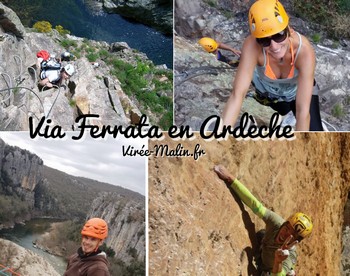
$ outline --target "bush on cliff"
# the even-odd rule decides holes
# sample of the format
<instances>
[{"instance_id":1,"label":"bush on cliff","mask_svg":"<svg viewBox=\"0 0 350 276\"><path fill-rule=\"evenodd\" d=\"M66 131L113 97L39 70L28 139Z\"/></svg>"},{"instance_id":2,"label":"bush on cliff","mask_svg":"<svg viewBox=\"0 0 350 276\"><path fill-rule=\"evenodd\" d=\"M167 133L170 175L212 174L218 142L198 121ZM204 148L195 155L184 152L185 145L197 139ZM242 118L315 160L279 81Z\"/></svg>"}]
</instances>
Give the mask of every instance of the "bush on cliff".
<instances>
[{"instance_id":1,"label":"bush on cliff","mask_svg":"<svg viewBox=\"0 0 350 276\"><path fill-rule=\"evenodd\" d=\"M51 32L52 30L52 26L50 22L46 21L40 21L36 22L33 26L33 27L37 32L46 33Z\"/></svg>"},{"instance_id":2,"label":"bush on cliff","mask_svg":"<svg viewBox=\"0 0 350 276\"><path fill-rule=\"evenodd\" d=\"M347 0L338 0L334 1L322 0L295 0L293 4L295 11L297 15L310 21L321 25L325 32L332 37L337 38L350 38L350 20L349 16L350 8L350 2Z\"/></svg>"}]
</instances>

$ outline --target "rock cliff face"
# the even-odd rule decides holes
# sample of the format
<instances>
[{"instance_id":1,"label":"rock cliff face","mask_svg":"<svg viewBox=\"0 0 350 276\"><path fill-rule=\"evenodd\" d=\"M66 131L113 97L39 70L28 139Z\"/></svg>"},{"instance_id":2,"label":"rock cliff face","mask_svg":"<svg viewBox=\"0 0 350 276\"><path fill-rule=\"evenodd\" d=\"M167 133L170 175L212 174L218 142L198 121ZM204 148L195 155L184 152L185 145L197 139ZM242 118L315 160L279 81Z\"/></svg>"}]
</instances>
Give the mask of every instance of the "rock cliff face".
<instances>
[{"instance_id":1,"label":"rock cliff face","mask_svg":"<svg viewBox=\"0 0 350 276\"><path fill-rule=\"evenodd\" d=\"M297 134L295 141L238 141L234 140L205 142L200 139L182 142L184 149L193 150L198 142L207 154L195 162L192 157L157 158L152 156L149 161L149 275L255 275L253 256L257 249L256 232L264 227L264 223L239 201L213 171L213 165L223 164L250 189L253 194L268 208L272 209L284 218L297 211L303 211L312 217L314 224L313 234L298 246L298 261L296 269L297 275L340 275L342 243L342 227L344 219L344 207L350 191L350 142L346 133L314 134ZM161 141L174 149L179 142L171 140ZM157 143L151 142L150 148Z\"/></svg>"},{"instance_id":2,"label":"rock cliff face","mask_svg":"<svg viewBox=\"0 0 350 276\"><path fill-rule=\"evenodd\" d=\"M141 23L153 26L164 33L172 36L173 26L173 1L169 0L135 0L131 1L121 0L103 0L103 7L108 11L117 13Z\"/></svg>"},{"instance_id":3,"label":"rock cliff face","mask_svg":"<svg viewBox=\"0 0 350 276\"><path fill-rule=\"evenodd\" d=\"M42 169L43 161L39 157L17 147L13 147L6 145L0 138L0 166L2 189L9 194L15 194L25 201L31 206L34 207L34 190L36 186L42 179Z\"/></svg>"},{"instance_id":4,"label":"rock cliff face","mask_svg":"<svg viewBox=\"0 0 350 276\"><path fill-rule=\"evenodd\" d=\"M95 217L100 217L106 220L109 226L109 233L106 244L113 249L116 253L115 257L123 260L124 262L129 263L134 259L142 262L145 261L145 210L144 201L137 201L117 194L105 193L104 194L95 199L88 214L88 218Z\"/></svg>"},{"instance_id":5,"label":"rock cliff face","mask_svg":"<svg viewBox=\"0 0 350 276\"><path fill-rule=\"evenodd\" d=\"M41 275L60 276L51 265L42 257L36 254L31 251L19 246L16 244L7 240L0 239L0 243L2 250L0 257L0 262L13 269L18 273L22 275Z\"/></svg>"},{"instance_id":6,"label":"rock cliff face","mask_svg":"<svg viewBox=\"0 0 350 276\"><path fill-rule=\"evenodd\" d=\"M232 82L236 74L236 70L222 62L218 62L214 56L205 52L198 44L198 39L204 36L208 36L238 49L242 47L243 42L249 31L247 19L247 12L250 6L248 1L218 1L217 7L210 7L205 1L199 0L191 1L191 5L181 0L175 0L175 29L176 33L174 47L175 87L174 91L175 105L175 120L177 125L188 125L195 129L209 116L214 114L221 115L225 104L232 90ZM333 126L340 131L350 129L350 117L347 98L349 97L350 41L346 46L342 46L328 39L325 39L317 43L312 42L316 55L317 60L315 78L321 90L319 94L320 102L321 117L331 124L328 129L333 132ZM251 98L246 98L241 112L248 112L254 115L257 121L267 123L273 111L261 105ZM309 24L290 14L290 25L297 31L305 35L312 41L312 36L316 33ZM231 53L223 50L222 54L234 60L238 58Z\"/></svg>"},{"instance_id":7,"label":"rock cliff face","mask_svg":"<svg viewBox=\"0 0 350 276\"><path fill-rule=\"evenodd\" d=\"M65 40L74 44L75 49L87 47L96 54L98 50L108 55L136 67L137 61L150 62L145 54L136 52L125 43L117 42L112 45L103 42L87 41L82 38L71 36L63 37L54 30L50 34L36 33L25 29L14 12L0 3L0 70L3 76L0 81L0 130L12 131L29 129L29 117L33 117L33 126L36 127L44 116L52 120L51 125L59 125L64 130L77 130L78 124L75 119L80 115L99 114L99 119L88 120L88 124L99 125L125 126L139 122L132 119L133 114L140 118L143 104L124 92L118 79L111 74L111 65L103 60L98 60L98 67L94 66L84 54L72 63L77 71L64 86L57 88L43 90L37 86L36 59L36 53L43 49L55 54L60 54L67 50L62 46ZM145 112L152 120L156 117L145 107ZM151 82L158 76L153 76L147 81ZM63 66L67 63L63 62Z\"/></svg>"}]
</instances>

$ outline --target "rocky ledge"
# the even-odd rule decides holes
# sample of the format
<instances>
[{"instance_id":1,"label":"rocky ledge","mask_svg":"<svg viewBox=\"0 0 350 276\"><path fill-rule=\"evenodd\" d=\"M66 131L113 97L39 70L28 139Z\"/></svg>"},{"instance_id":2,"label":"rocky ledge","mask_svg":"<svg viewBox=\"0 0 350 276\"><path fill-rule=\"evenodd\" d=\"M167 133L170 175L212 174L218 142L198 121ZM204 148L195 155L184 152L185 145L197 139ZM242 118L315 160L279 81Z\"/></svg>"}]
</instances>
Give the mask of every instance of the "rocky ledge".
<instances>
[{"instance_id":1,"label":"rocky ledge","mask_svg":"<svg viewBox=\"0 0 350 276\"><path fill-rule=\"evenodd\" d=\"M59 276L60 274L42 257L14 243L7 240L0 239L0 245L2 249L1 257L4 254L6 254L6 258L1 258L4 260L11 260L4 264L6 267L10 267L12 270L23 275L44 275Z\"/></svg>"}]
</instances>

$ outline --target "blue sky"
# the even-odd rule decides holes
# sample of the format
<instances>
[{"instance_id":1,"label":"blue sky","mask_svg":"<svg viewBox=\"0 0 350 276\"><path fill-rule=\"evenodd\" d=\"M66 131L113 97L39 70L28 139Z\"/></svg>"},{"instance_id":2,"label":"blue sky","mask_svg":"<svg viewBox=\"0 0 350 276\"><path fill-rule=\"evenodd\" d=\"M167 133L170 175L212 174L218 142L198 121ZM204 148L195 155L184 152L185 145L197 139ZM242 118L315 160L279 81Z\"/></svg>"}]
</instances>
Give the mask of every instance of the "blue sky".
<instances>
[{"instance_id":1,"label":"blue sky","mask_svg":"<svg viewBox=\"0 0 350 276\"><path fill-rule=\"evenodd\" d=\"M47 139L41 138L31 139L28 132L0 132L0 138L10 145L16 146L29 151L37 155L43 160L45 165L59 170L72 175L85 177L123 187L134 191L144 195L146 194L146 180L147 158L138 156L132 157L122 157L122 145L126 146L130 145L140 149L144 144L147 149L147 139L126 139L121 137L117 139L109 138L105 140L97 140L87 137L83 140L76 141L71 139L72 135L78 135L75 133L67 133L68 138L63 140L55 139Z\"/></svg>"}]
</instances>

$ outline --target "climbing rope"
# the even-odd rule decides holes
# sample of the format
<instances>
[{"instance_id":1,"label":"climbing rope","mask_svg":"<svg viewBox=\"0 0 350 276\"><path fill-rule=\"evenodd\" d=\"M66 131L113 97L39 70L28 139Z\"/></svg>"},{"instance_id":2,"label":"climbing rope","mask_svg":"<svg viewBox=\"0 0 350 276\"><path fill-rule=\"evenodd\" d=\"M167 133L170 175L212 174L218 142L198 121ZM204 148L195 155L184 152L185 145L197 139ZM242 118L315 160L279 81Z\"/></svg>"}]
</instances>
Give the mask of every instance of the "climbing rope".
<instances>
[{"instance_id":1,"label":"climbing rope","mask_svg":"<svg viewBox=\"0 0 350 276\"><path fill-rule=\"evenodd\" d=\"M1 75L3 78L8 88L9 89L5 89L4 91L8 91L8 95L7 98L5 94L5 98L3 98L0 102L1 103L5 104L6 101L9 100L9 102L7 106L6 107L10 105L11 102L10 101L12 95L11 91L13 91L9 88L12 86L12 81L10 76L6 73L1 73ZM5 78L6 75L8 78L8 82Z\"/></svg>"},{"instance_id":2,"label":"climbing rope","mask_svg":"<svg viewBox=\"0 0 350 276\"><path fill-rule=\"evenodd\" d=\"M321 119L322 123L323 124L324 124L323 128L325 125L328 131L329 131L328 127L332 128L334 130L332 131L337 131L337 128L333 125L323 119Z\"/></svg>"},{"instance_id":3,"label":"climbing rope","mask_svg":"<svg viewBox=\"0 0 350 276\"><path fill-rule=\"evenodd\" d=\"M61 86L59 87L55 85L53 87L56 89L58 89L58 91L53 103L52 104L48 112L45 116L47 118L49 118L49 116L57 100L60 93L61 87Z\"/></svg>"},{"instance_id":4,"label":"climbing rope","mask_svg":"<svg viewBox=\"0 0 350 276\"><path fill-rule=\"evenodd\" d=\"M19 86L15 86L17 87L11 87L4 89L0 89L0 93L4 91L6 91L11 90L11 91L15 89L23 89L28 90L35 95L38 99L42 108L44 107L42 102L40 98L35 91L32 91L34 90L26 87Z\"/></svg>"},{"instance_id":5,"label":"climbing rope","mask_svg":"<svg viewBox=\"0 0 350 276\"><path fill-rule=\"evenodd\" d=\"M13 57L17 66L18 68L19 66L19 74L18 76L14 78L17 82L21 82L23 81L22 77L23 69L23 61L21 57L17 55L14 55Z\"/></svg>"},{"instance_id":6,"label":"climbing rope","mask_svg":"<svg viewBox=\"0 0 350 276\"><path fill-rule=\"evenodd\" d=\"M22 276L18 273L17 273L10 268L0 264L0 275L9 276Z\"/></svg>"}]
</instances>

